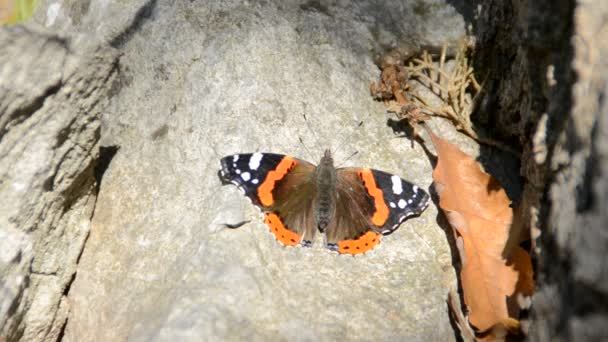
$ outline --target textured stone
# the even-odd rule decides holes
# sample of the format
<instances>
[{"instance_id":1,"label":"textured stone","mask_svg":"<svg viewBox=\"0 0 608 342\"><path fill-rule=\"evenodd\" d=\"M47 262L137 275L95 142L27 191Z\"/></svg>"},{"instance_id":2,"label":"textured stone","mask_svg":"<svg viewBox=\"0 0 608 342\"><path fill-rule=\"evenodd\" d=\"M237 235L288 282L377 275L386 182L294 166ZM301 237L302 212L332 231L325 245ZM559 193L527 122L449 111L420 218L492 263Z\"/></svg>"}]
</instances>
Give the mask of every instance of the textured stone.
<instances>
[{"instance_id":1,"label":"textured stone","mask_svg":"<svg viewBox=\"0 0 608 342\"><path fill-rule=\"evenodd\" d=\"M352 258L334 255L317 245L311 249L279 247L250 206L232 187L220 187L215 175L218 160L223 154L259 150L289 153L316 162L325 146L337 149L338 163L359 150L346 164L371 166L393 172L427 187L430 183L430 165L418 145L413 151L402 139L389 139L382 105L370 101L366 84L378 76L372 60L389 47L412 51L421 46L459 39L465 30L457 10L476 27L476 69L487 93L476 116L477 128L522 150L521 174L526 181L520 203L526 228L543 230L535 248L539 251L539 290L535 296L531 335L534 340L606 340L606 243L606 126L606 7L603 1L488 1L477 6L474 23L471 6L462 1L323 1L160 3L153 0L120 1L43 1L27 29L20 26L0 30L0 245L0 339L53 340L129 339L133 340L214 339L363 339L452 340L444 301L446 291L455 285L451 257L433 205L421 217L408 221L369 255ZM70 287L95 208L94 166L101 138L103 167L118 152L104 179L89 238L75 284ZM476 156L505 184L518 183L504 158L493 164L494 153L469 145L460 147ZM110 93L110 108L105 112L106 95L115 75L114 54L107 44L122 52L120 79ZM453 141L463 140L441 123L434 128ZM238 230L226 230L224 224L252 220ZM517 184L509 195L519 199ZM355 129L358 120L364 120L364 128Z\"/></svg>"},{"instance_id":2,"label":"textured stone","mask_svg":"<svg viewBox=\"0 0 608 342\"><path fill-rule=\"evenodd\" d=\"M251 207L233 187L221 187L216 175L220 157L226 154L259 150L288 153L317 163L324 147L334 148L338 163L373 167L396 173L427 188L431 182L431 165L420 146L410 150L409 141L392 137L383 105L372 100L367 85L379 75L373 57L389 46L436 43L461 37L465 25L449 4L434 1L286 2L112 2L90 1L88 7L66 2L50 10L55 3L46 3L37 14L37 22L67 33L79 32L77 39L85 41L87 32L96 35L90 39L111 44L122 52L120 79L102 121L101 145L121 147L103 177L89 239L81 258L77 277L68 294L70 315L64 337L68 340L111 340L290 339L365 339L452 340L454 336L445 305L446 292L455 286L451 255L443 230L436 224L437 212L433 205L420 217L408 221L371 253L356 258L329 253L318 241L312 249L280 247ZM229 230L222 224L252 220L238 230ZM353 151L360 153L346 161ZM355 129L362 119L364 128ZM307 149L298 141L301 136Z\"/></svg>"},{"instance_id":3,"label":"textured stone","mask_svg":"<svg viewBox=\"0 0 608 342\"><path fill-rule=\"evenodd\" d=\"M605 262L605 255L608 245L607 222L608 184L606 177L608 170L608 108L605 99L608 94L607 80L608 76L608 43L605 38L608 33L608 25L603 18L608 14L608 4L601 1L587 1L579 4L573 12L572 60L570 66L575 76L570 93L572 104L567 116L562 119L550 166L551 182L548 194L548 219L544 226L541 247L541 262L544 267L542 278L549 287L555 286L558 296L550 298L543 296L545 289L541 290L535 303L537 310L553 313L545 317L538 315L537 320L547 322L534 332L539 341L545 336L553 340L599 341L608 339L606 306L608 302L608 267ZM559 316L554 316L553 312L560 312Z\"/></svg>"},{"instance_id":4,"label":"textured stone","mask_svg":"<svg viewBox=\"0 0 608 342\"><path fill-rule=\"evenodd\" d=\"M109 50L74 53L75 46L67 39L21 26L0 29L0 196L2 203L0 212L0 336L30 341L57 340L67 320L65 294L74 277L77 261L89 231L95 200L95 182L93 171L98 150L100 113L113 74L115 55Z\"/></svg>"},{"instance_id":5,"label":"textured stone","mask_svg":"<svg viewBox=\"0 0 608 342\"><path fill-rule=\"evenodd\" d=\"M526 182L521 207L527 227L531 232L538 261L538 290L533 299L533 312L530 327L530 339L538 341L596 341L608 339L606 307L608 300L608 269L604 260L608 244L606 206L608 191L605 175L608 169L608 125L606 104L608 67L606 63L608 53L606 16L608 12L608 4L603 1L524 1L513 4L493 0L481 7L477 32L479 56L478 62L490 71L487 85L491 96L486 103L486 119L501 136L516 138L523 150L521 173Z\"/></svg>"}]
</instances>

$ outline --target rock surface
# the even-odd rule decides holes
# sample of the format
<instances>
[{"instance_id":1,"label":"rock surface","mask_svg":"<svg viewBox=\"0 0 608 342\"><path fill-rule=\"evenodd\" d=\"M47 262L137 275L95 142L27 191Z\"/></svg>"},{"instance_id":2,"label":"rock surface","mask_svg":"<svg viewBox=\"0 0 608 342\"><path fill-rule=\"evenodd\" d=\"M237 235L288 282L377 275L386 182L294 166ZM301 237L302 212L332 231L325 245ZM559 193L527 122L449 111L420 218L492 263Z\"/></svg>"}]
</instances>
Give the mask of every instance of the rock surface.
<instances>
[{"instance_id":1,"label":"rock surface","mask_svg":"<svg viewBox=\"0 0 608 342\"><path fill-rule=\"evenodd\" d=\"M605 174L608 169L608 109L605 102L608 92L607 84L608 30L605 18L608 13L608 3L600 0L581 1L521 1L515 5L501 1L491 1L481 7L476 35L479 43L478 63L490 71L487 83L490 94L494 97L486 102L488 116L483 120L502 136L515 138L514 143L523 146L521 175L527 180L521 204L527 226L531 231L538 260L538 290L533 299L533 313L530 325L530 339L536 341L592 341L607 340L608 269L605 256L608 245L606 206L608 191Z\"/></svg>"},{"instance_id":2,"label":"rock surface","mask_svg":"<svg viewBox=\"0 0 608 342\"><path fill-rule=\"evenodd\" d=\"M360 152L345 164L367 166L394 172L427 188L431 182L431 166L421 147L409 148L409 141L392 138L384 107L370 98L368 84L379 75L373 56L390 45L432 43L460 38L465 25L452 7L440 2L386 2L328 3L316 1L259 2L133 2L128 4L91 1L88 7L69 3L44 3L35 20L62 32L86 32L122 51L120 82L103 117L101 145L120 147L103 178L89 237L74 282L69 291L70 315L64 336L65 340L274 339L365 339L452 340L454 336L445 305L446 292L456 285L450 251L443 230L436 224L437 209L433 205L420 217L408 221L371 253L356 258L331 254L318 243L311 249L281 247L267 231L253 208L232 187L221 187L216 176L219 158L226 154L261 150L287 153L317 162L326 146L337 150L337 163L344 162L353 151ZM229 230L222 224L252 220L238 230ZM365 121L364 128L356 129L359 120ZM310 153L298 141L301 136Z\"/></svg>"},{"instance_id":3,"label":"rock surface","mask_svg":"<svg viewBox=\"0 0 608 342\"><path fill-rule=\"evenodd\" d=\"M317 244L312 249L279 247L252 208L232 187L220 187L216 174L218 159L225 154L261 150L289 153L316 162L325 146L337 149L337 161L392 171L425 187L430 184L430 166L419 146L411 150L407 141L390 138L383 106L370 100L366 85L378 75L372 60L389 47L415 50L418 46L457 40L463 35L462 15L473 21L472 9L462 1L376 1L336 2L314 1L191 3L160 3L154 0L120 2L66 0L43 2L28 26L0 29L0 340L117 340L282 339L366 339L453 340L444 299L455 282L450 253L433 205L421 217L407 221L373 252L356 258L333 255ZM606 340L607 273L603 255L608 246L605 231L607 148L605 37L607 5L599 0L580 2L543 0L517 2L489 1L476 8L477 71L486 76L486 97L476 122L523 152L521 173L526 183L521 200L525 221L532 234L543 231L538 241L540 289L535 297L531 333L532 340ZM119 151L105 175L96 204L96 182L114 152ZM460 138L441 124L435 128L454 142ZM251 221L236 231L225 229L224 223ZM115 63L117 54L108 44L122 53L119 74ZM478 154L480 148L460 145L467 153ZM480 160L492 159L481 149ZM364 128L355 129L359 120L365 121ZM80 258L90 228L92 233Z\"/></svg>"},{"instance_id":4,"label":"rock surface","mask_svg":"<svg viewBox=\"0 0 608 342\"><path fill-rule=\"evenodd\" d=\"M75 274L77 262L88 234L96 196L95 180L93 173L98 151L101 111L114 74L116 55L109 49L90 51L79 49L68 39L19 26L0 29L0 197L3 201L0 210L0 336L11 340L38 341L58 339L66 322L69 306L66 294Z\"/></svg>"},{"instance_id":5,"label":"rock surface","mask_svg":"<svg viewBox=\"0 0 608 342\"><path fill-rule=\"evenodd\" d=\"M397 173L426 187L430 182L430 167L419 147L411 151L401 139L389 139L382 106L368 100L366 84L378 75L371 61L387 48L397 46L406 49L458 39L463 33L462 20L451 5L471 21L471 9L460 1L437 1L277 2L225 2L220 5L189 3L162 4L148 0L117 2L75 1L43 2L28 29L17 27L0 30L0 179L0 338L30 340L151 339L250 338L453 339L444 304L445 291L455 286L449 251L432 207L418 219L409 220L370 254L355 258L333 255L318 245L311 249L279 247L248 203L233 189L220 187L215 174L218 158L225 154L263 149L288 153L315 161L324 147L338 149L338 161L359 150L347 163L376 167ZM521 202L528 227L543 230L538 243L541 288L535 297L531 334L534 340L605 340L606 267L600 262L607 245L605 236L606 158L606 46L601 40L607 6L598 0L580 3L544 1L509 3L491 0L476 9L477 71L485 75L487 97L476 121L523 151L521 175L527 180ZM95 169L101 137L102 164L119 150L103 181L89 240L74 285L73 280L95 205ZM122 52L120 82L110 91L110 109L105 112L106 97L116 75L115 56L108 44ZM252 220L239 230L227 230L223 224ZM358 120L366 121L363 129L354 130ZM477 153L479 149L464 146L468 153ZM444 136L457 137L438 126ZM45 34L36 24L54 32Z\"/></svg>"},{"instance_id":6,"label":"rock surface","mask_svg":"<svg viewBox=\"0 0 608 342\"><path fill-rule=\"evenodd\" d=\"M420 217L407 221L373 252L356 258L333 255L317 244L311 249L279 247L249 203L233 188L220 186L216 174L219 158L225 154L260 150L288 153L317 163L324 147L337 149L337 163L375 167L396 173L427 188L430 183L430 163L418 145L412 150L406 140L390 138L383 106L371 101L366 85L379 74L372 61L390 46L410 50L460 38L464 33L461 15L472 21L472 9L461 1L369 1L183 2L166 3L149 0L122 2L65 0L43 2L28 26L0 29L0 265L0 340L111 340L288 339L366 339L453 340L444 300L446 292L455 286L450 251L433 205ZM606 193L606 75L605 17L608 6L599 0L580 2L542 0L517 2L489 1L476 8L475 34L477 39L477 71L485 77L486 97L476 120L496 137L523 151L521 173L526 182L521 199L526 227L542 235L537 241L540 289L535 297L531 334L532 340L605 340L607 267L600 262L608 244L604 233ZM460 146L483 161L494 158L476 146ZM102 183L96 204L96 180L117 150ZM460 140L447 126L435 128L452 141ZM226 229L224 223L251 222L236 230ZM120 70L115 66L116 50L121 53ZM90 228L92 233L81 255Z\"/></svg>"},{"instance_id":7,"label":"rock surface","mask_svg":"<svg viewBox=\"0 0 608 342\"><path fill-rule=\"evenodd\" d=\"M544 225L540 243L543 287L537 294L534 302L536 323L533 336L535 340L577 341L593 341L608 340L608 266L605 261L608 248L608 215L606 209L608 198L608 106L605 100L608 95L608 65L605 61L608 57L608 25L604 19L608 14L608 3L600 1L590 1L579 5L573 13L572 59L570 66L576 75L569 93L571 97L571 108L552 138L556 140L549 166L552 179L548 189L548 219ZM548 108L559 113L557 101Z\"/></svg>"}]
</instances>

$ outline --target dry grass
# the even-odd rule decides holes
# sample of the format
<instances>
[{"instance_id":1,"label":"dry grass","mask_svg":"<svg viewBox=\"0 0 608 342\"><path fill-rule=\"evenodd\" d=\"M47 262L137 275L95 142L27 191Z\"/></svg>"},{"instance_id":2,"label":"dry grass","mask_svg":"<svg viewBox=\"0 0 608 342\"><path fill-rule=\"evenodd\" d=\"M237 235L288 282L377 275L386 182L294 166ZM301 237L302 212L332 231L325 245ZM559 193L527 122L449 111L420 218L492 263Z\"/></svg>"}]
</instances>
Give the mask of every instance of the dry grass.
<instances>
[{"instance_id":1,"label":"dry grass","mask_svg":"<svg viewBox=\"0 0 608 342\"><path fill-rule=\"evenodd\" d=\"M454 56L448 60L447 51L447 45L443 47L438 57L424 51L417 57L410 59L407 65L395 58L390 59L391 63L386 63L381 66L382 74L380 82L371 85L370 90L376 99L385 101L389 111L397 113L399 117L408 121L416 133L416 125L426 120L432 115L449 119L457 129L480 143L490 145L512 153L519 154L515 150L499 141L479 135L474 129L470 119L483 92L483 85L476 80L473 68L468 57L468 46L463 43L457 50ZM417 82L424 91L414 91L409 85L412 81Z\"/></svg>"}]
</instances>

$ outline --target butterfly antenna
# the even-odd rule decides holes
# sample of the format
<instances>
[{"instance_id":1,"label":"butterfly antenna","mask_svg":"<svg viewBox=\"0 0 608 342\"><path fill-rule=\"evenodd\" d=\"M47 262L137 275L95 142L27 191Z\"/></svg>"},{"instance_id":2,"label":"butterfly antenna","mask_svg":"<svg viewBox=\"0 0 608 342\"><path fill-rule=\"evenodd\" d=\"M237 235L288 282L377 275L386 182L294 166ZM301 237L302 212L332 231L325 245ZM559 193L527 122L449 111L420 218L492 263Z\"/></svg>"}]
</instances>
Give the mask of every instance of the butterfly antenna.
<instances>
[{"instance_id":1,"label":"butterfly antenna","mask_svg":"<svg viewBox=\"0 0 608 342\"><path fill-rule=\"evenodd\" d=\"M337 168L341 167L345 164L353 157L359 153L359 151L356 151L351 154L351 155L338 165L336 166Z\"/></svg>"},{"instance_id":2,"label":"butterfly antenna","mask_svg":"<svg viewBox=\"0 0 608 342\"><path fill-rule=\"evenodd\" d=\"M299 141L304 148L307 153L308 153L308 158L309 156L310 160L314 160L315 157L314 156L306 145L305 145L303 140L300 136L298 137Z\"/></svg>"},{"instance_id":3,"label":"butterfly antenna","mask_svg":"<svg viewBox=\"0 0 608 342\"><path fill-rule=\"evenodd\" d=\"M316 130L313 130L307 117L306 114L302 114L303 117L306 123L306 125L309 131L310 131L314 138L316 145L321 151L324 148L320 145L320 141L315 131ZM314 156L313 159L315 159Z\"/></svg>"},{"instance_id":4,"label":"butterfly antenna","mask_svg":"<svg viewBox=\"0 0 608 342\"><path fill-rule=\"evenodd\" d=\"M338 146L334 152L333 150L333 155L337 155L337 154L345 144L343 143L348 140L344 139L342 139L342 141ZM363 125L364 121L360 121L355 128L355 132L357 130ZM359 152L356 152L349 157L350 158L351 158ZM337 135L335 136L339 136L341 135ZM344 129L344 127L341 128Z\"/></svg>"}]
</instances>

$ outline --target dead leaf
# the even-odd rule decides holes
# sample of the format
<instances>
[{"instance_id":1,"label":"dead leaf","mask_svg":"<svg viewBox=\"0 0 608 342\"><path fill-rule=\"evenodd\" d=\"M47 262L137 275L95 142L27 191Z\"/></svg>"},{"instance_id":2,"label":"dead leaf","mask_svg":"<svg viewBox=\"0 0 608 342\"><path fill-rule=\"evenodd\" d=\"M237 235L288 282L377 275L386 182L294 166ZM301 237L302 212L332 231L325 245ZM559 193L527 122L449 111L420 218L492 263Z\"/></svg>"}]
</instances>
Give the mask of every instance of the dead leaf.
<instances>
[{"instance_id":1,"label":"dead leaf","mask_svg":"<svg viewBox=\"0 0 608 342\"><path fill-rule=\"evenodd\" d=\"M406 98L405 90L408 88L407 84L408 76L402 63L395 63L391 64L386 64L381 67L382 70L380 79L377 84L371 83L370 86L370 92L373 98L377 100L396 100L398 104L402 106L408 104L409 101Z\"/></svg>"},{"instance_id":2,"label":"dead leaf","mask_svg":"<svg viewBox=\"0 0 608 342\"><path fill-rule=\"evenodd\" d=\"M477 162L453 145L435 135L427 128L437 152L438 161L433 173L436 189L440 199L439 204L446 215L454 231L462 262L460 277L465 302L469 311L468 321L480 332L487 332L495 338L501 338L504 332L513 333L519 331L519 323L517 319L520 309L516 304L518 296L530 296L534 289L531 260L527 252L518 246L507 247L513 215L509 199L497 179L481 170Z\"/></svg>"}]
</instances>

